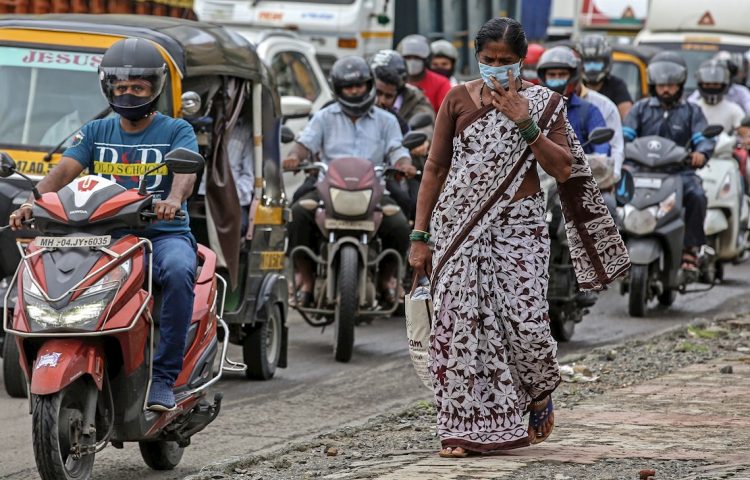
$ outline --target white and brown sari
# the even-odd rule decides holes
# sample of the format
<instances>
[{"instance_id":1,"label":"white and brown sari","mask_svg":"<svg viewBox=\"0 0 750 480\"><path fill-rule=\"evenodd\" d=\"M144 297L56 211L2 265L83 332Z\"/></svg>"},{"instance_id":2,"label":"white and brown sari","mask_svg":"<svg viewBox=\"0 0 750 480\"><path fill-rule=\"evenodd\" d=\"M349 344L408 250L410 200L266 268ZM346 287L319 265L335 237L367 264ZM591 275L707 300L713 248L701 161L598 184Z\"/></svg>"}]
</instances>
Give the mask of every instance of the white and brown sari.
<instances>
[{"instance_id":1,"label":"white and brown sari","mask_svg":"<svg viewBox=\"0 0 750 480\"><path fill-rule=\"evenodd\" d=\"M431 157L442 165L450 158L450 171L431 218L431 232L435 242L432 284L436 317L432 332L430 365L438 410L438 433L444 447L462 447L471 451L486 452L528 446L528 431L523 419L532 400L541 399L553 391L560 381L556 343L550 333L547 299L549 244L542 193L520 198L515 197L524 180L536 182L536 160L513 122L492 107L477 108L464 85L450 91L439 114ZM559 186L571 254L581 289L599 290L629 268L628 254L593 179L575 134L566 119L563 98L545 88L532 86L519 91L530 100L530 112L549 139L569 147L575 158L571 178ZM444 135L453 139L449 146Z\"/></svg>"}]
</instances>

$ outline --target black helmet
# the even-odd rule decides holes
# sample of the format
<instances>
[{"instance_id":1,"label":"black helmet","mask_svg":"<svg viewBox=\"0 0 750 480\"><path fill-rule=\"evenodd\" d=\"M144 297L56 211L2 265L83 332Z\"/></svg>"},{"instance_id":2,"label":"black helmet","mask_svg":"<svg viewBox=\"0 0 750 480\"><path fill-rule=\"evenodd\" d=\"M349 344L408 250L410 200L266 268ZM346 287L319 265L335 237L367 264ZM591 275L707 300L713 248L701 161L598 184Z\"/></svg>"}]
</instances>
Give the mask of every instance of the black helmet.
<instances>
[{"instance_id":1,"label":"black helmet","mask_svg":"<svg viewBox=\"0 0 750 480\"><path fill-rule=\"evenodd\" d=\"M608 75L611 67L611 62L612 48L604 35L594 34L584 36L581 40L578 46L578 50L581 54L583 66L583 79L586 84L597 84L602 82Z\"/></svg>"},{"instance_id":2,"label":"black helmet","mask_svg":"<svg viewBox=\"0 0 750 480\"><path fill-rule=\"evenodd\" d=\"M706 103L712 105L719 103L728 90L731 83L730 72L723 62L715 60L713 60L702 63L695 75L699 92ZM707 88L706 84L715 84L722 86L716 87Z\"/></svg>"},{"instance_id":3,"label":"black helmet","mask_svg":"<svg viewBox=\"0 0 750 480\"><path fill-rule=\"evenodd\" d=\"M680 85L680 89L673 99L662 99L672 104L681 98L685 82L687 78L687 67L683 58L675 52L671 51L662 51L653 56L648 65L647 73L650 96L656 96L656 85L675 84Z\"/></svg>"},{"instance_id":4,"label":"black helmet","mask_svg":"<svg viewBox=\"0 0 750 480\"><path fill-rule=\"evenodd\" d=\"M564 46L558 46L546 50L541 56L537 65L537 73L541 84L554 91L566 96L570 96L574 91L580 78L580 60L571 48ZM548 82L546 76L548 69L567 69L570 73L570 77L566 82L559 85Z\"/></svg>"},{"instance_id":5,"label":"black helmet","mask_svg":"<svg viewBox=\"0 0 750 480\"><path fill-rule=\"evenodd\" d=\"M347 56L336 61L331 68L329 79L335 97L344 112L350 115L357 117L361 116L368 112L375 102L376 96L374 85L374 81L371 70L365 61L361 57L355 56ZM363 95L355 97L344 97L342 91L343 88L359 84L366 84L367 90Z\"/></svg>"},{"instance_id":6,"label":"black helmet","mask_svg":"<svg viewBox=\"0 0 750 480\"><path fill-rule=\"evenodd\" d=\"M407 77L407 71L406 64L402 56L394 50L379 50L371 59L369 65L375 77L379 80L396 86L398 90L402 89L406 83Z\"/></svg>"},{"instance_id":7,"label":"black helmet","mask_svg":"<svg viewBox=\"0 0 750 480\"><path fill-rule=\"evenodd\" d=\"M167 74L167 67L164 59L155 45L150 41L139 38L127 38L114 43L103 55L99 68L99 78L102 92L114 111L126 118L134 121L149 115L156 110L157 102L166 82ZM128 93L119 96L116 88L121 81L146 81L150 86L151 91L149 95L142 96Z\"/></svg>"}]
</instances>

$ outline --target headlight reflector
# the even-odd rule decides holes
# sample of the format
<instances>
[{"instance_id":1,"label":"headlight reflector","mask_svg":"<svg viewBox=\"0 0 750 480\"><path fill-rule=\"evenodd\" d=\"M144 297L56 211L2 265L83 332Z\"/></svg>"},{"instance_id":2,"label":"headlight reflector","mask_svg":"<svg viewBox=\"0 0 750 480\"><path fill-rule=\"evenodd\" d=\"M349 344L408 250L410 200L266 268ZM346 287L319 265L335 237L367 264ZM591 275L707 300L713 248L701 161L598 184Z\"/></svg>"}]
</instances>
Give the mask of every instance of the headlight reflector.
<instances>
[{"instance_id":1,"label":"headlight reflector","mask_svg":"<svg viewBox=\"0 0 750 480\"><path fill-rule=\"evenodd\" d=\"M354 217L364 215L368 210L373 193L372 189L353 191L344 190L332 187L330 187L329 191L334 212L339 215Z\"/></svg>"}]
</instances>

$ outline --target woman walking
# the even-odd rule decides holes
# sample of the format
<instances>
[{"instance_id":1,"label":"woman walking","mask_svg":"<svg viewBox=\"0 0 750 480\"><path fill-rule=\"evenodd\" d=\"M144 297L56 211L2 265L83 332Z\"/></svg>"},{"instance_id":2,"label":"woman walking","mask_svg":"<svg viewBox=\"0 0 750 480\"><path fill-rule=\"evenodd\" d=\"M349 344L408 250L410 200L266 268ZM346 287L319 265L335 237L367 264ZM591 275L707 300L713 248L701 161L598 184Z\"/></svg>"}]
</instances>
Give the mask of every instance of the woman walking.
<instances>
[{"instance_id":1,"label":"woman walking","mask_svg":"<svg viewBox=\"0 0 750 480\"><path fill-rule=\"evenodd\" d=\"M553 404L550 396L560 381L556 343L550 334L547 300L549 246L544 203L536 168L537 164L558 181L570 248L580 287L586 290L600 290L630 266L626 250L594 182L575 134L566 120L563 98L550 90L520 80L520 69L528 47L521 24L511 18L496 18L484 24L474 42L482 78L451 89L437 116L434 138L419 194L410 258L416 275L431 275L433 300L436 311L430 346L430 366L438 410L438 431L442 445L441 456L457 457L526 446L546 440L554 426ZM434 238L434 253L427 245ZM528 427L522 420L529 413Z\"/></svg>"}]
</instances>

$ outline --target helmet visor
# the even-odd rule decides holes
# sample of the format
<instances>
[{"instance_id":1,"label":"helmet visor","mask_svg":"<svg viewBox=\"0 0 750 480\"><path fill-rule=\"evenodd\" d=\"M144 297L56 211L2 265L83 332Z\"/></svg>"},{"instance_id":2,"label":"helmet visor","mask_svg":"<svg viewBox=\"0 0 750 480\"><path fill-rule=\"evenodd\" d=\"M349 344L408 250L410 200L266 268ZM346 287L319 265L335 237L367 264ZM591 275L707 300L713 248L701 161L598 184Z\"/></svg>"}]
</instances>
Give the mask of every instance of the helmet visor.
<instances>
[{"instance_id":1,"label":"helmet visor","mask_svg":"<svg viewBox=\"0 0 750 480\"><path fill-rule=\"evenodd\" d=\"M684 83L686 79L686 70L683 66L669 62L659 62L649 65L647 70L649 82L654 85L660 85L675 84L680 85Z\"/></svg>"},{"instance_id":2,"label":"helmet visor","mask_svg":"<svg viewBox=\"0 0 750 480\"><path fill-rule=\"evenodd\" d=\"M110 104L128 108L137 108L153 102L162 92L166 79L166 66L157 68L100 67L99 75L102 92Z\"/></svg>"}]
</instances>

